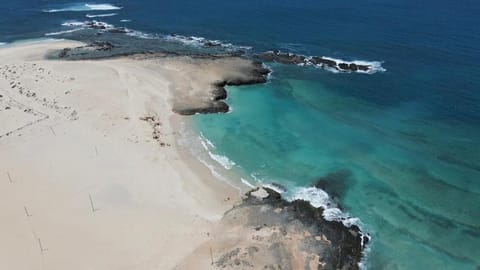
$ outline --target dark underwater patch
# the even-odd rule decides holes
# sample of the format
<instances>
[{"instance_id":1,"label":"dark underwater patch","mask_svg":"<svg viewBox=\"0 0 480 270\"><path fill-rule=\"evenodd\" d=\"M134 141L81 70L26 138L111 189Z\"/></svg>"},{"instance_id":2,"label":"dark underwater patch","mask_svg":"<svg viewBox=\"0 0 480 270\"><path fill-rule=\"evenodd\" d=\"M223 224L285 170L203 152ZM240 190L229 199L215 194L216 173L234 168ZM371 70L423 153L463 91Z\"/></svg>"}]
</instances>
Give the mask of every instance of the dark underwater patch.
<instances>
[{"instance_id":1,"label":"dark underwater patch","mask_svg":"<svg viewBox=\"0 0 480 270\"><path fill-rule=\"evenodd\" d=\"M347 169L340 169L340 170L330 173L320 178L315 182L314 186L325 191L331 196L337 200L343 200L349 188L353 185L354 181L353 180L351 171Z\"/></svg>"}]
</instances>

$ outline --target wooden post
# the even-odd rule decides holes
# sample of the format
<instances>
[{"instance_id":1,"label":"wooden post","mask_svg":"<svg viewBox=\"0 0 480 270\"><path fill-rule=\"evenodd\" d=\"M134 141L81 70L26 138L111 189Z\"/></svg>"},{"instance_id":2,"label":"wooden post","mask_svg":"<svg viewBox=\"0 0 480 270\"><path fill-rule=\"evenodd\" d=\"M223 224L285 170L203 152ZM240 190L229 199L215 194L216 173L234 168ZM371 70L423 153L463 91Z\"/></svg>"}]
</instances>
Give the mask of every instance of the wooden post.
<instances>
[{"instance_id":1,"label":"wooden post","mask_svg":"<svg viewBox=\"0 0 480 270\"><path fill-rule=\"evenodd\" d=\"M51 126L49 127L53 135L56 136L56 134L52 127Z\"/></svg>"},{"instance_id":2,"label":"wooden post","mask_svg":"<svg viewBox=\"0 0 480 270\"><path fill-rule=\"evenodd\" d=\"M25 212L27 216L27 217L31 217L32 215L29 213L27 208L26 207L25 205L24 207Z\"/></svg>"},{"instance_id":3,"label":"wooden post","mask_svg":"<svg viewBox=\"0 0 480 270\"><path fill-rule=\"evenodd\" d=\"M13 183L13 181L8 171L7 174L10 184L11 183Z\"/></svg>"},{"instance_id":4,"label":"wooden post","mask_svg":"<svg viewBox=\"0 0 480 270\"><path fill-rule=\"evenodd\" d=\"M43 246L40 238L38 238L38 241L41 253L42 252L49 250L43 247Z\"/></svg>"},{"instance_id":5,"label":"wooden post","mask_svg":"<svg viewBox=\"0 0 480 270\"><path fill-rule=\"evenodd\" d=\"M92 212L94 212L98 209L95 209L93 202L93 200L90 194L89 193L89 197L91 206Z\"/></svg>"},{"instance_id":6,"label":"wooden post","mask_svg":"<svg viewBox=\"0 0 480 270\"><path fill-rule=\"evenodd\" d=\"M211 261L211 265L215 264L214 263L213 258L213 252L211 246L210 248Z\"/></svg>"}]
</instances>

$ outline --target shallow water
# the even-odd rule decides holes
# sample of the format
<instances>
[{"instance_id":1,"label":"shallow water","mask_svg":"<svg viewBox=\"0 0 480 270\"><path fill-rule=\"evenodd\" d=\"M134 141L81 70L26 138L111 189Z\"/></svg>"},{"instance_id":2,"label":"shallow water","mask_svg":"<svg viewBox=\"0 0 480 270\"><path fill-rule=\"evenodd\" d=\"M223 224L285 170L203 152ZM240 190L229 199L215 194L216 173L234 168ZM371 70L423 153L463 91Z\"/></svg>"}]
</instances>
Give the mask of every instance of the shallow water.
<instances>
[{"instance_id":1,"label":"shallow water","mask_svg":"<svg viewBox=\"0 0 480 270\"><path fill-rule=\"evenodd\" d=\"M335 172L349 172L334 175L326 185L330 195L334 195L346 212L361 219L363 226L373 237L367 265L374 269L473 269L480 264L480 231L479 227L480 215L480 171L478 155L480 148L477 139L480 135L478 126L455 122L441 122L434 119L421 101L400 102L393 105L380 105L354 97L340 94L319 80L311 80L295 73L300 72L297 67L274 66L275 78L267 85L240 87L230 87L228 101L232 106L232 112L224 115L197 115L196 126L216 146L215 153L227 156L247 174L251 174L250 181L260 180L266 183L274 182L286 186L289 190L286 196L293 196L300 187L309 186L319 179ZM377 74L360 79L372 82L385 75ZM344 81L355 75L338 74L336 79Z\"/></svg>"}]
</instances>

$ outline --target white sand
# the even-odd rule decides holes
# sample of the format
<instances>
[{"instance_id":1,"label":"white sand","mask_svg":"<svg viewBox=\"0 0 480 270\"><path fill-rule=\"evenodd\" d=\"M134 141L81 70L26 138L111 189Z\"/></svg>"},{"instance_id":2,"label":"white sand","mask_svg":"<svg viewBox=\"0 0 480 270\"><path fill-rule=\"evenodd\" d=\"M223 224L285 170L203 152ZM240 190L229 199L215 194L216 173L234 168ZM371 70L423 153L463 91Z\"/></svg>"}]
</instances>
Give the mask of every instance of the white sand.
<instances>
[{"instance_id":1,"label":"white sand","mask_svg":"<svg viewBox=\"0 0 480 270\"><path fill-rule=\"evenodd\" d=\"M174 60L138 61L126 59L75 62L42 60L48 49L75 46L74 42L56 41L17 45L0 49L0 104L0 269L12 270L59 269L173 269L193 251L208 242L210 230L239 197L237 190L213 178L207 170L185 155L176 143L179 119L171 110L172 93L179 90L174 81L182 81L181 63ZM195 269L212 269L203 257L203 264ZM155 127L158 140L152 139L153 123L161 123ZM146 116L156 117L152 123L138 119Z\"/></svg>"}]
</instances>

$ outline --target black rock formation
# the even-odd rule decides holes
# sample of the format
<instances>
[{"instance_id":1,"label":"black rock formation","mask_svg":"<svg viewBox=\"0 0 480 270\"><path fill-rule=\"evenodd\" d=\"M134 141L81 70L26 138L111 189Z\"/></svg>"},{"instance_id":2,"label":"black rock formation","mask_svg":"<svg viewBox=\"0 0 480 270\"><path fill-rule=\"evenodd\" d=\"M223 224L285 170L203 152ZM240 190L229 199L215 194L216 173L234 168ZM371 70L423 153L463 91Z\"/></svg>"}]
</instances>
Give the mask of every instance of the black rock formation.
<instances>
[{"instance_id":1,"label":"black rock formation","mask_svg":"<svg viewBox=\"0 0 480 270\"><path fill-rule=\"evenodd\" d=\"M174 112L179 114L182 115L193 115L198 113L202 114L217 113L225 113L229 111L229 107L224 101L218 100L220 101L213 101L208 104L208 106L193 107L181 109L174 109Z\"/></svg>"},{"instance_id":2,"label":"black rock formation","mask_svg":"<svg viewBox=\"0 0 480 270\"><path fill-rule=\"evenodd\" d=\"M247 193L243 203L240 207L249 207L254 216L250 218L251 226L255 226L259 221L261 225L272 226L281 226L300 222L303 229L313 236L324 235L331 243L327 245L318 246L319 242L313 241L310 248L318 248L317 252L322 261L325 265L323 269L359 269L359 263L362 258L362 253L364 246L368 241L368 238L362 234L359 227L355 226L347 227L339 221L328 221L322 216L324 209L313 207L309 202L302 200L297 200L290 202L283 199L280 194L273 190L265 187L263 188L269 195L263 199L252 195L253 191ZM265 208L276 209L277 216L273 217L269 217ZM258 211L254 210L257 206Z\"/></svg>"},{"instance_id":3,"label":"black rock formation","mask_svg":"<svg viewBox=\"0 0 480 270\"><path fill-rule=\"evenodd\" d=\"M355 72L360 71L367 72L372 70L374 68L370 65L362 65L339 60L333 60L328 58L315 56L311 57L289 53L283 53L277 50L273 51L269 51L256 55L257 58L263 61L271 62L275 62L284 64L309 65L314 65L318 67L327 68L331 68L340 71L348 71Z\"/></svg>"},{"instance_id":4,"label":"black rock formation","mask_svg":"<svg viewBox=\"0 0 480 270\"><path fill-rule=\"evenodd\" d=\"M224 86L231 85L233 86L254 84L261 83L265 83L267 80L267 76L270 72L270 70L264 67L261 62L254 62L247 68L241 71L243 76L239 76L228 78L222 81L218 81L213 84L212 97L212 101L205 105L196 108L176 109L174 111L179 114L184 115L192 115L198 113L206 114L207 113L225 113L229 111L229 107L224 100L227 98L227 92Z\"/></svg>"}]
</instances>

